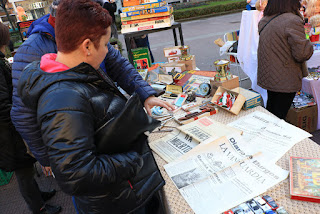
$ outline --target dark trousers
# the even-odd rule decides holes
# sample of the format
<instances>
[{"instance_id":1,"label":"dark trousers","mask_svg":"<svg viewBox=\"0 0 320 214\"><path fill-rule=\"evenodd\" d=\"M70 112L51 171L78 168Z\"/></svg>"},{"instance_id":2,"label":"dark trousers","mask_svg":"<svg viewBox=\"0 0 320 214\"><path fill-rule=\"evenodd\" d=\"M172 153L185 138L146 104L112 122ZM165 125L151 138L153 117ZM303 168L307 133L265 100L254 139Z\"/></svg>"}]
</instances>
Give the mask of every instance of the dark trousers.
<instances>
[{"instance_id":1,"label":"dark trousers","mask_svg":"<svg viewBox=\"0 0 320 214\"><path fill-rule=\"evenodd\" d=\"M37 183L34 178L34 169L33 165L30 165L30 166L16 170L15 169L15 173L18 183L20 192L27 204L30 210L35 214L39 213L44 204L44 202L41 196L41 192L39 188Z\"/></svg>"},{"instance_id":2,"label":"dark trousers","mask_svg":"<svg viewBox=\"0 0 320 214\"><path fill-rule=\"evenodd\" d=\"M267 91L268 95L267 106L267 110L269 111L281 119L285 119L286 116L289 110L293 100L295 96L295 92L293 93L284 93L269 91L270 90Z\"/></svg>"}]
</instances>

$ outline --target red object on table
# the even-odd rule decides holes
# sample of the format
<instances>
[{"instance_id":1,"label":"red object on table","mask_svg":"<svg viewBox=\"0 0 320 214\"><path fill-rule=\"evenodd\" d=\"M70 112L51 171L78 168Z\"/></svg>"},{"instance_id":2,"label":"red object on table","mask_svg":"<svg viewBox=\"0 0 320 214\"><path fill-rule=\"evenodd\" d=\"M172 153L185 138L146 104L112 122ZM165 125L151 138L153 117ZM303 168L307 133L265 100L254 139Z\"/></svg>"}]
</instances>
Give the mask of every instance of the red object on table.
<instances>
[{"instance_id":1,"label":"red object on table","mask_svg":"<svg viewBox=\"0 0 320 214\"><path fill-rule=\"evenodd\" d=\"M312 35L311 37L310 35L310 40L311 42L315 42L319 41L319 35Z\"/></svg>"}]
</instances>

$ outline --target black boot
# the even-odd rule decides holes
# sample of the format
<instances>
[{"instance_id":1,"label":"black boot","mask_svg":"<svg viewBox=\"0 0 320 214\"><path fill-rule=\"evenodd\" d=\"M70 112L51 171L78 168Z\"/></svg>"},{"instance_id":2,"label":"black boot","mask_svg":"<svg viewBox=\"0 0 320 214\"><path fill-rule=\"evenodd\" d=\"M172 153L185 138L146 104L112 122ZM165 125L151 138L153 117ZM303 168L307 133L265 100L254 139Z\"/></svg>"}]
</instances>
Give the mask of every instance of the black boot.
<instances>
[{"instance_id":1,"label":"black boot","mask_svg":"<svg viewBox=\"0 0 320 214\"><path fill-rule=\"evenodd\" d=\"M54 189L51 190L47 192L41 192L41 196L44 201L46 201L50 199L56 194L56 190Z\"/></svg>"},{"instance_id":2,"label":"black boot","mask_svg":"<svg viewBox=\"0 0 320 214\"><path fill-rule=\"evenodd\" d=\"M40 210L40 214L56 214L60 212L61 210L61 206L54 206L47 204Z\"/></svg>"}]
</instances>

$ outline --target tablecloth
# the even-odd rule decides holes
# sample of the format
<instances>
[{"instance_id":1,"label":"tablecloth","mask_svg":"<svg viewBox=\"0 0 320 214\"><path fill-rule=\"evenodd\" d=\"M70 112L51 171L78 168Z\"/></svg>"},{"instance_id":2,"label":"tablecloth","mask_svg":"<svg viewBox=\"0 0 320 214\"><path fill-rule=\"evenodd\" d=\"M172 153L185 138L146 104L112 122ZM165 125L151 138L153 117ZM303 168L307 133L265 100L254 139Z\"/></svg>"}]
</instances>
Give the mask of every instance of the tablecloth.
<instances>
[{"instance_id":1,"label":"tablecloth","mask_svg":"<svg viewBox=\"0 0 320 214\"><path fill-rule=\"evenodd\" d=\"M267 191L268 192L264 193L270 195L279 205L284 207L290 214L320 214L320 203L314 203L302 201L292 200L290 199L289 188L289 178L286 179ZM170 213L175 214L190 214L194 213L190 207L181 195L168 176L163 167L166 163L161 157L154 153L154 156L162 175L166 181L166 185L164 187L164 192L167 203ZM304 157L320 157L320 146L310 139L306 139L298 143L285 154L276 164L284 169L289 170L289 156ZM209 117L213 119L225 124L229 123L253 112L254 111L260 111L272 115L272 114L262 107L260 106L247 111L243 110L236 116L230 113L220 109L218 113ZM155 134L150 134L149 139L150 142L155 140L167 134L165 133L153 133ZM167 125L178 126L178 124L173 121L169 121ZM181 111L176 113L182 113Z\"/></svg>"}]
</instances>

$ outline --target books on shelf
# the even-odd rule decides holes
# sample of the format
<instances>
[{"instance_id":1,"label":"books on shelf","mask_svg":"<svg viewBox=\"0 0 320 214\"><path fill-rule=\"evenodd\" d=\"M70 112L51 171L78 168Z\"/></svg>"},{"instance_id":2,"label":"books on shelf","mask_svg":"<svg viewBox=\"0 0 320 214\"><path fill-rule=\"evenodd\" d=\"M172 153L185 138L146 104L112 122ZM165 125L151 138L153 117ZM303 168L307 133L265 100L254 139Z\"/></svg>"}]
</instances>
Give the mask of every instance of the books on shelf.
<instances>
[{"instance_id":1,"label":"books on shelf","mask_svg":"<svg viewBox=\"0 0 320 214\"><path fill-rule=\"evenodd\" d=\"M290 157L290 191L291 199L298 200L320 203L320 158L293 157Z\"/></svg>"},{"instance_id":2,"label":"books on shelf","mask_svg":"<svg viewBox=\"0 0 320 214\"><path fill-rule=\"evenodd\" d=\"M123 22L124 21L136 20L150 18L156 17L167 16L172 14L173 10L171 7L170 10L166 12L162 12L149 14L139 15L127 17L121 17L121 21Z\"/></svg>"},{"instance_id":3,"label":"books on shelf","mask_svg":"<svg viewBox=\"0 0 320 214\"><path fill-rule=\"evenodd\" d=\"M170 7L168 6L162 6L164 7L159 7L146 9L134 11L124 12L120 14L120 17L128 17L141 15L150 14L158 13L162 12L166 12L170 10Z\"/></svg>"},{"instance_id":4,"label":"books on shelf","mask_svg":"<svg viewBox=\"0 0 320 214\"><path fill-rule=\"evenodd\" d=\"M167 5L166 1L164 1L155 3L144 4L133 6L127 7L123 7L122 10L123 13L126 12L140 10L148 9L152 8L161 7Z\"/></svg>"},{"instance_id":5,"label":"books on shelf","mask_svg":"<svg viewBox=\"0 0 320 214\"><path fill-rule=\"evenodd\" d=\"M157 23L152 24L154 23L152 23L147 25L134 27L127 28L125 27L121 29L121 33L127 33L139 31L146 30L155 29L160 28L171 27L174 22L173 16L171 16L169 22Z\"/></svg>"},{"instance_id":6,"label":"books on shelf","mask_svg":"<svg viewBox=\"0 0 320 214\"><path fill-rule=\"evenodd\" d=\"M158 17L161 19L150 21L142 21L144 22L130 24L122 25L122 29L128 29L137 27L150 26L148 25L162 24L166 23L169 24L173 21L173 17L169 16L164 16L166 17Z\"/></svg>"},{"instance_id":7,"label":"books on shelf","mask_svg":"<svg viewBox=\"0 0 320 214\"><path fill-rule=\"evenodd\" d=\"M170 16L161 16L163 17L158 17L150 18L139 20L126 21L122 22L122 26L130 24L134 24L147 22L152 21L160 20L168 18L170 18Z\"/></svg>"}]
</instances>

